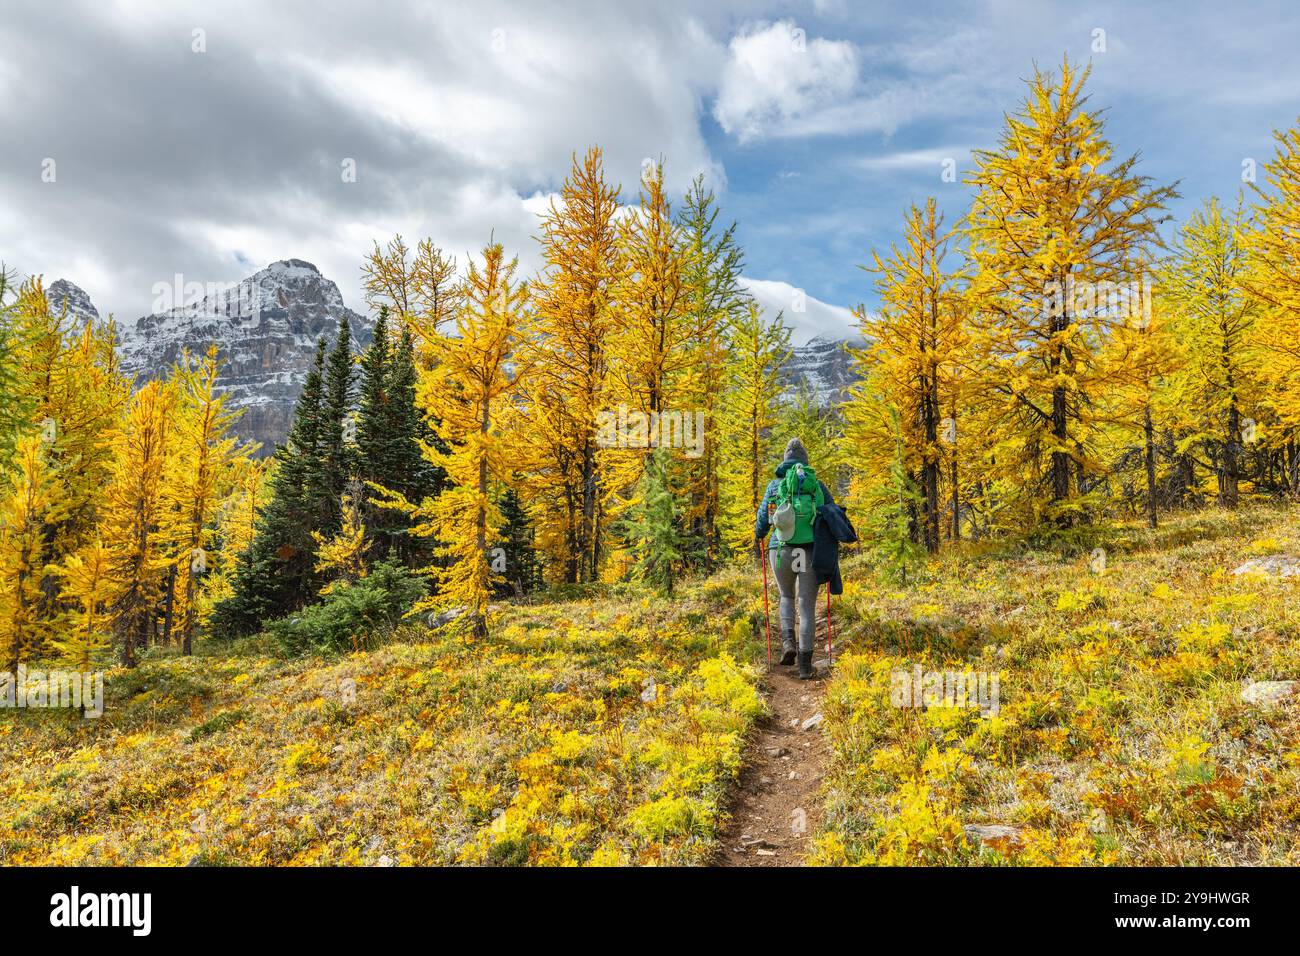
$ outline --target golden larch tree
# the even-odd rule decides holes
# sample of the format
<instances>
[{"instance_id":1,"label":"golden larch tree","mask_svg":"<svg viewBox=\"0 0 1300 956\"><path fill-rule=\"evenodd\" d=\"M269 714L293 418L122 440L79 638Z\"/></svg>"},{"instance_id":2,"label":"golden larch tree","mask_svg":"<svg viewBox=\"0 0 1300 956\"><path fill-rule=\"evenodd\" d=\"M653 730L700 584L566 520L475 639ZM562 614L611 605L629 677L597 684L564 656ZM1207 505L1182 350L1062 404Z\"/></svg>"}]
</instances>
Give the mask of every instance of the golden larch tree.
<instances>
[{"instance_id":1,"label":"golden larch tree","mask_svg":"<svg viewBox=\"0 0 1300 956\"><path fill-rule=\"evenodd\" d=\"M72 607L59 637L53 643L64 663L83 673L93 671L99 654L111 644L112 624L110 609L114 593L110 570L110 552L99 539L92 539L76 553L68 556L59 568L62 596Z\"/></svg>"},{"instance_id":2,"label":"golden larch tree","mask_svg":"<svg viewBox=\"0 0 1300 956\"><path fill-rule=\"evenodd\" d=\"M754 520L768 480L767 466L777 454L771 430L776 420L776 407L783 389L781 370L790 355L790 331L780 313L770 321L764 318L761 308L751 299L743 312L729 323L727 334L727 356L718 411L719 436L717 441L721 524L724 543L733 554L747 553L754 545Z\"/></svg>"},{"instance_id":3,"label":"golden larch tree","mask_svg":"<svg viewBox=\"0 0 1300 956\"><path fill-rule=\"evenodd\" d=\"M416 398L446 450L425 444L424 453L431 463L444 469L451 485L436 497L421 503L407 502L394 492L379 492L381 501L419 517L414 533L433 538L434 563L428 570L438 587L434 596L416 605L416 611L432 606L463 607L470 632L476 639L487 636L487 608L494 582L500 579L490 568L488 548L496 542L501 519L492 491L493 483L509 480L512 472L507 443L510 398L528 367L515 361L528 306L528 285L515 279L517 259L507 260L501 243L492 242L483 249L481 264L471 261L455 323L456 334L433 339L433 367L421 372Z\"/></svg>"},{"instance_id":4,"label":"golden larch tree","mask_svg":"<svg viewBox=\"0 0 1300 956\"><path fill-rule=\"evenodd\" d=\"M437 338L454 320L461 304L462 286L456 274L457 263L454 257L447 256L429 237L419 241L413 253L399 234L382 247L376 240L362 267L364 296L368 305L375 310L387 304L391 313L411 334L417 345L418 362L427 369L430 365Z\"/></svg>"},{"instance_id":5,"label":"golden larch tree","mask_svg":"<svg viewBox=\"0 0 1300 956\"><path fill-rule=\"evenodd\" d=\"M1244 283L1249 293L1263 304L1256 327L1256 343L1267 358L1260 370L1267 383L1266 401L1276 421L1275 433L1266 438L1283 458L1287 486L1291 495L1300 497L1300 123L1285 131L1275 131L1276 155L1265 167L1265 187L1254 186L1259 200L1254 211L1255 228L1247 234L1250 260Z\"/></svg>"},{"instance_id":6,"label":"golden larch tree","mask_svg":"<svg viewBox=\"0 0 1300 956\"><path fill-rule=\"evenodd\" d=\"M173 558L171 543L175 540L174 513L166 500L166 472L177 400L176 384L154 380L147 383L135 394L113 443L114 456L112 476L104 493L104 514L101 526L102 539L111 552L110 565L114 589L112 612L123 666L135 667L137 648L148 642L162 598L164 578Z\"/></svg>"},{"instance_id":7,"label":"golden larch tree","mask_svg":"<svg viewBox=\"0 0 1300 956\"><path fill-rule=\"evenodd\" d=\"M1031 492L1022 503L1029 519L1069 524L1086 508L1083 498L1104 468L1090 453L1094 402L1108 386L1113 371L1098 360L1110 318L1097 304L1099 290L1130 285L1145 260L1173 188L1155 186L1135 172L1136 156L1116 161L1099 112L1088 109L1084 88L1088 72L1065 60L1058 76L1035 70L1022 110L1007 117L998 148L975 152L976 167L966 180L977 190L966 227L974 270L973 340L980 355L978 388L990 403L991 440L1017 452L997 456L997 472L1009 497Z\"/></svg>"},{"instance_id":8,"label":"golden larch tree","mask_svg":"<svg viewBox=\"0 0 1300 956\"><path fill-rule=\"evenodd\" d=\"M569 176L541 220L540 242L545 267L532 289L534 316L524 350L534 372L523 385L530 414L520 436L532 452L528 498L542 547L567 582L592 581L598 576L605 531L597 438L598 416L604 405L608 384L607 340L617 320L614 293L622 277L622 260L616 223L620 189L605 180L602 151L592 146L580 160L575 154Z\"/></svg>"},{"instance_id":9,"label":"golden larch tree","mask_svg":"<svg viewBox=\"0 0 1300 956\"><path fill-rule=\"evenodd\" d=\"M168 574L171 607L184 654L191 654L193 635L199 621L200 580L216 557L211 555L222 477L236 459L247 455L228 432L239 415L226 409L226 395L217 388L220 366L217 347L213 344L203 358L195 361L186 353L173 371L178 398L164 492L174 513L171 520L176 533L174 564Z\"/></svg>"},{"instance_id":10,"label":"golden larch tree","mask_svg":"<svg viewBox=\"0 0 1300 956\"><path fill-rule=\"evenodd\" d=\"M63 484L50 462L49 444L40 434L30 434L18 439L13 460L6 470L0 489L0 572L0 635L8 671L12 673L19 664L44 651L60 622L50 608L47 592L54 570L51 565L52 550L47 533L47 527L62 520L67 510Z\"/></svg>"},{"instance_id":11,"label":"golden larch tree","mask_svg":"<svg viewBox=\"0 0 1300 956\"><path fill-rule=\"evenodd\" d=\"M663 163L648 165L642 177L639 204L621 219L619 231L625 271L617 289L618 322L608 341L610 382L606 412L630 423L602 431L621 431L622 447L602 447L602 466L610 523L621 520L634 507L646 460L658 443L664 412L683 413L675 387L680 384L680 372L694 363L681 235L665 191Z\"/></svg>"},{"instance_id":12,"label":"golden larch tree","mask_svg":"<svg viewBox=\"0 0 1300 956\"><path fill-rule=\"evenodd\" d=\"M905 220L903 248L894 244L888 256L873 255L880 309L874 320L861 310L858 321L871 337L869 346L860 352L859 371L873 378L885 401L897 409L906 467L920 492L919 539L930 553L939 551L943 505L941 484L956 473L944 464L954 464L958 409L957 386L967 335L966 322L965 273L951 262L950 246L956 231L946 229L932 197L923 208L911 207ZM872 461L883 473L894 452L895 438L887 420L876 414L855 415L852 402L846 410L853 445L874 445L855 449L858 460Z\"/></svg>"},{"instance_id":13,"label":"golden larch tree","mask_svg":"<svg viewBox=\"0 0 1300 956\"><path fill-rule=\"evenodd\" d=\"M1185 223L1158 279L1180 355L1180 369L1173 377L1181 426L1180 447L1189 454L1202 456L1198 463L1216 477L1218 501L1227 508L1238 505L1244 444L1255 437L1244 423L1260 414L1260 355L1255 346L1255 328L1261 305L1245 286L1249 261L1244 243L1245 221L1241 203L1227 214L1213 197Z\"/></svg>"}]
</instances>

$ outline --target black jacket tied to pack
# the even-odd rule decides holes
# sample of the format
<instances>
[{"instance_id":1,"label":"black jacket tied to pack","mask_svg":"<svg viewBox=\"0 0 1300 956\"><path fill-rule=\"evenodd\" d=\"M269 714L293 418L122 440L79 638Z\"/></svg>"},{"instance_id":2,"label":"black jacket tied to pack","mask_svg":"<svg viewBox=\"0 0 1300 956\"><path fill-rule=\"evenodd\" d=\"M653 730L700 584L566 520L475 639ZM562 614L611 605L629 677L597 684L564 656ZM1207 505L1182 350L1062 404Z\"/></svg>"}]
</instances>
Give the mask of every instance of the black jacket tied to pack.
<instances>
[{"instance_id":1,"label":"black jacket tied to pack","mask_svg":"<svg viewBox=\"0 0 1300 956\"><path fill-rule=\"evenodd\" d=\"M858 540L856 532L848 518L845 509L831 500L817 510L817 519L814 523L814 535L812 563L818 585L829 583L831 594L838 595L844 593L839 565L838 547L840 543L852 543Z\"/></svg>"},{"instance_id":2,"label":"black jacket tied to pack","mask_svg":"<svg viewBox=\"0 0 1300 956\"><path fill-rule=\"evenodd\" d=\"M825 503L818 508L813 524L812 565L817 585L829 583L831 594L842 594L843 589L839 566L838 547L840 543L853 543L859 539L843 507L835 503L829 489L818 481ZM787 446L785 459L776 467L775 476L768 484L756 516L755 537L760 543L771 531L769 508L776 500L782 479L790 468L797 464L809 465L809 458L801 442L793 438ZM774 534L768 544L769 552L787 546Z\"/></svg>"}]
</instances>

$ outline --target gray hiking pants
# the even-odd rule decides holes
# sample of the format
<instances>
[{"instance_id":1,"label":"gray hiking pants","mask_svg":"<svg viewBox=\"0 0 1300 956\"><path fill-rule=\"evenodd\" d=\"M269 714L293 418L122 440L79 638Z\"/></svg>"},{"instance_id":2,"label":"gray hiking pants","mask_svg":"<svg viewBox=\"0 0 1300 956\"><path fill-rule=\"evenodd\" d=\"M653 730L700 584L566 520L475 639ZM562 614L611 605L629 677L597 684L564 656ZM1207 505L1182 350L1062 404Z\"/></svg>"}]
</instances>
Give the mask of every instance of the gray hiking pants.
<instances>
[{"instance_id":1,"label":"gray hiking pants","mask_svg":"<svg viewBox=\"0 0 1300 956\"><path fill-rule=\"evenodd\" d=\"M799 631L798 648L802 651L812 651L815 639L817 585L812 563L811 546L803 547L795 546L769 550L769 558L780 594L779 603L779 613L781 632L783 636L795 629L795 603L797 590Z\"/></svg>"}]
</instances>

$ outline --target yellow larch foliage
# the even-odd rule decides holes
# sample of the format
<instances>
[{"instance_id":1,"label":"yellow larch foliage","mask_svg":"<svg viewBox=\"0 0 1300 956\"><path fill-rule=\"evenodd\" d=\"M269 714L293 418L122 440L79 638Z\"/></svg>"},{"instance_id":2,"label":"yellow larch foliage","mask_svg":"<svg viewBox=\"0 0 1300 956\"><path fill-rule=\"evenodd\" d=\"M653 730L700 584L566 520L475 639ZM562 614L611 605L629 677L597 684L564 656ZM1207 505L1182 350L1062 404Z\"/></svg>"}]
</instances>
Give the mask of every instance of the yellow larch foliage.
<instances>
[{"instance_id":1,"label":"yellow larch foliage","mask_svg":"<svg viewBox=\"0 0 1300 956\"><path fill-rule=\"evenodd\" d=\"M949 509L952 536L959 528L954 519L957 511L956 444L959 421L959 381L968 335L964 271L951 265L949 250L956 231L947 229L932 197L923 209L913 205L906 216L903 249L895 245L888 256L873 255L881 308L873 319L860 309L857 316L869 343L854 356L863 377L845 410L847 424L846 437L856 460L878 474L885 474L895 453L895 435L889 419L873 406L881 400L897 409L905 467L914 478L920 496L918 523L922 542L931 553L939 550L943 512Z\"/></svg>"},{"instance_id":2,"label":"yellow larch foliage","mask_svg":"<svg viewBox=\"0 0 1300 956\"><path fill-rule=\"evenodd\" d=\"M1244 242L1244 211L1240 204L1228 213L1213 198L1191 216L1181 230L1173 252L1159 276L1163 299L1167 302L1178 351L1178 370L1171 376L1174 416L1171 420L1181 452L1190 457L1214 484L1213 492L1223 506L1237 505L1245 444L1254 439L1248 419L1260 417L1260 353L1254 346L1254 329L1260 313L1259 302L1246 290L1247 254Z\"/></svg>"},{"instance_id":3,"label":"yellow larch foliage","mask_svg":"<svg viewBox=\"0 0 1300 956\"><path fill-rule=\"evenodd\" d=\"M1271 446L1286 450L1291 493L1300 493L1300 378L1300 123L1287 130L1274 132L1277 148L1274 159L1265 165L1267 189L1255 187L1260 200L1255 209L1255 228L1246 235L1249 246L1249 267L1242 281L1263 306L1255 330L1256 344L1266 356L1260 369L1267 385L1265 401L1276 420L1277 428L1263 439Z\"/></svg>"},{"instance_id":4,"label":"yellow larch foliage","mask_svg":"<svg viewBox=\"0 0 1300 956\"><path fill-rule=\"evenodd\" d=\"M138 391L127 410L121 428L114 437L113 474L104 493L102 537L110 552L110 572L114 588L115 631L121 646L121 661L127 668L136 665L135 650L151 633L155 612L161 600L165 575L173 557L171 542L175 540L175 514L168 506L165 483L168 456L174 440L173 425L177 403L176 384L151 380Z\"/></svg>"},{"instance_id":5,"label":"yellow larch foliage","mask_svg":"<svg viewBox=\"0 0 1300 956\"><path fill-rule=\"evenodd\" d=\"M1084 86L1089 71L1064 60L1058 75L1036 71L1021 111L1008 115L997 149L975 151L976 169L966 179L977 191L968 220L967 234L973 265L972 345L978 358L974 384L989 403L979 426L998 451L983 477L1000 483L1000 492L1029 521L1043 519L1070 525L1087 506L1086 496L1104 467L1091 449L1097 433L1093 401L1109 387L1115 370L1100 362L1101 344L1113 316L1087 299L1101 288L1130 286L1146 262L1172 188L1155 187L1134 171L1136 157L1116 161L1099 112L1088 109Z\"/></svg>"},{"instance_id":6,"label":"yellow larch foliage","mask_svg":"<svg viewBox=\"0 0 1300 956\"><path fill-rule=\"evenodd\" d=\"M31 421L45 438L49 463L57 470L67 510L53 523L51 560L60 560L91 537L98 518L99 503L112 466L112 435L130 391L128 380L121 374L115 350L113 324L79 326L74 315L51 309L39 277L23 285L13 311L15 340L19 345L17 360L22 389L30 404Z\"/></svg>"},{"instance_id":7,"label":"yellow larch foliage","mask_svg":"<svg viewBox=\"0 0 1300 956\"><path fill-rule=\"evenodd\" d=\"M727 360L718 416L720 434L717 443L719 458L720 524L724 542L732 554L747 553L754 545L754 519L769 476L765 465L777 455L771 430L776 420L776 405L782 390L781 367L789 357L790 331L780 314L768 322L757 304L751 301L742 314L730 323L727 334Z\"/></svg>"},{"instance_id":8,"label":"yellow larch foliage","mask_svg":"<svg viewBox=\"0 0 1300 956\"><path fill-rule=\"evenodd\" d=\"M342 584L352 583L366 576L367 570L365 558L370 544L359 508L354 498L348 497L343 501L341 526L333 536L328 538L316 531L311 533L318 546L316 558L316 569L328 578L321 590L322 595L330 593Z\"/></svg>"},{"instance_id":9,"label":"yellow larch foliage","mask_svg":"<svg viewBox=\"0 0 1300 956\"><path fill-rule=\"evenodd\" d=\"M537 525L538 543L565 582L590 581L597 578L605 530L597 438L598 418L608 391L607 340L619 319L614 296L623 271L616 217L619 207L619 188L605 181L602 152L594 146L580 159L574 155L570 174L541 220L540 240L545 267L531 289L535 314L524 349L534 373L522 384L528 412L518 435L526 450L516 453L522 464L532 459L525 485L529 511Z\"/></svg>"},{"instance_id":10,"label":"yellow larch foliage","mask_svg":"<svg viewBox=\"0 0 1300 956\"><path fill-rule=\"evenodd\" d=\"M64 663L81 672L93 671L99 653L109 646L111 639L111 619L110 605L113 598L109 551L99 539L94 539L74 554L67 557L59 568L63 598L72 605L72 611L68 616L60 637L54 641L54 646Z\"/></svg>"},{"instance_id":11,"label":"yellow larch foliage","mask_svg":"<svg viewBox=\"0 0 1300 956\"><path fill-rule=\"evenodd\" d=\"M382 247L376 242L362 266L364 292L367 304L376 309L385 304L404 327L410 331L417 345L417 359L426 368L430 367L437 340L443 329L454 321L462 300L462 286L456 275L456 259L447 255L428 238L419 241L413 253L399 234Z\"/></svg>"},{"instance_id":12,"label":"yellow larch foliage","mask_svg":"<svg viewBox=\"0 0 1300 956\"><path fill-rule=\"evenodd\" d=\"M494 578L486 550L496 541L501 517L491 492L493 483L508 480L512 471L504 423L510 415L509 403L520 380L528 371L517 355L529 301L528 284L516 281L517 259L507 260L501 243L491 242L483 250L481 263L470 262L462 304L456 316L456 334L432 339L433 368L421 370L416 398L447 450L426 446L423 450L429 462L445 469L451 485L435 498L416 505L390 493L382 497L388 504L411 511L422 519L414 532L434 539L434 564L428 569L439 589L435 596L417 605L416 611L429 606L463 607L468 628L475 637L487 636L487 607Z\"/></svg>"},{"instance_id":13,"label":"yellow larch foliage","mask_svg":"<svg viewBox=\"0 0 1300 956\"><path fill-rule=\"evenodd\" d=\"M642 178L639 205L620 220L619 232L625 267L617 292L619 322L608 343L610 359L610 384L607 407L649 416L652 433L657 415L671 409L680 412L679 373L693 362L688 314L688 290L684 274L680 230L674 220L665 188L662 162L647 167ZM602 448L602 463L606 476L607 506L612 520L626 513L631 505L651 447Z\"/></svg>"},{"instance_id":14,"label":"yellow larch foliage","mask_svg":"<svg viewBox=\"0 0 1300 956\"><path fill-rule=\"evenodd\" d=\"M184 654L191 653L193 636L200 617L200 580L209 569L221 480L226 470L247 454L228 433L239 414L226 410L226 395L216 387L220 365L217 347L212 344L203 359L194 360L186 353L172 374L179 396L173 427L175 434L168 458L164 493L172 511L176 537L174 543L173 614Z\"/></svg>"},{"instance_id":15,"label":"yellow larch foliage","mask_svg":"<svg viewBox=\"0 0 1300 956\"><path fill-rule=\"evenodd\" d=\"M58 625L57 617L48 607L43 585L51 574L51 549L46 533L46 524L62 521L67 509L62 483L50 462L49 446L40 435L27 435L18 440L13 461L0 484L0 641L8 672L45 650Z\"/></svg>"}]
</instances>

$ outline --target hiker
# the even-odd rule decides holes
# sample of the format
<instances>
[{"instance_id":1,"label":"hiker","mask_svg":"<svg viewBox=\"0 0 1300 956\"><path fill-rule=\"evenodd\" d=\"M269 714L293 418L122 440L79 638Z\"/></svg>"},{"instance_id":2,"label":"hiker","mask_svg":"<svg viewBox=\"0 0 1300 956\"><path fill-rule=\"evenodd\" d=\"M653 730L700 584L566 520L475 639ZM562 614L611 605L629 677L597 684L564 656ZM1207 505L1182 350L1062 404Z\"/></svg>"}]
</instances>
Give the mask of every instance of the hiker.
<instances>
[{"instance_id":1,"label":"hiker","mask_svg":"<svg viewBox=\"0 0 1300 956\"><path fill-rule=\"evenodd\" d=\"M761 560L763 540L771 530L767 551L780 594L779 611L782 645L781 664L788 666L798 661L798 678L806 680L813 676L812 660L815 637L818 583L813 554L814 524L820 508L834 503L831 494L810 466L807 452L798 436L788 440L783 457L765 491L756 519L756 544ZM796 592L798 600L798 642L795 637L795 608Z\"/></svg>"}]
</instances>

